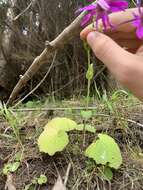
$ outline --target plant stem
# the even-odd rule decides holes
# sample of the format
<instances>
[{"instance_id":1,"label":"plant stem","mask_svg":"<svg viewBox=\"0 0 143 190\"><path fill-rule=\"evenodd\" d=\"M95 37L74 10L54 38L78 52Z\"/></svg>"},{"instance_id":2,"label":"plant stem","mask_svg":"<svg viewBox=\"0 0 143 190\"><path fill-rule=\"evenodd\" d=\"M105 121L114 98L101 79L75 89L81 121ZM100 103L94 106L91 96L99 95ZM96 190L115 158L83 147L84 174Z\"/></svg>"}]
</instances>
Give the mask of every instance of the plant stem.
<instances>
[{"instance_id":1,"label":"plant stem","mask_svg":"<svg viewBox=\"0 0 143 190\"><path fill-rule=\"evenodd\" d=\"M87 99L86 106L87 108L89 104L90 90L91 80L89 78L88 80L87 93ZM89 47L87 47L87 51L88 61L88 69L90 65L90 51Z\"/></svg>"}]
</instances>

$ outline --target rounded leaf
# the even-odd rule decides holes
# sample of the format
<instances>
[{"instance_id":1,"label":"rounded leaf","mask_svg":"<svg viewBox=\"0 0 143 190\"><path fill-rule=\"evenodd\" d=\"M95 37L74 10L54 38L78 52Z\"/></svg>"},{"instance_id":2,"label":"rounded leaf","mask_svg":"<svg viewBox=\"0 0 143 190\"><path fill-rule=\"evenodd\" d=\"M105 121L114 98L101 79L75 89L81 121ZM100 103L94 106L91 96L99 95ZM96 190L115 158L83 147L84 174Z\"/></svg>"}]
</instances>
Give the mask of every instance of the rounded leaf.
<instances>
[{"instance_id":1,"label":"rounded leaf","mask_svg":"<svg viewBox=\"0 0 143 190\"><path fill-rule=\"evenodd\" d=\"M15 162L13 163L9 163L5 164L3 170L3 174L6 175L10 172L12 172L12 173L16 171L19 167L20 166L20 162Z\"/></svg>"},{"instance_id":2,"label":"rounded leaf","mask_svg":"<svg viewBox=\"0 0 143 190\"><path fill-rule=\"evenodd\" d=\"M50 127L51 128L48 128L42 132L38 140L38 145L41 153L42 152L47 153L51 156L55 154L56 152L61 151L65 148L69 141L68 136L66 132L62 130L58 130L54 128Z\"/></svg>"},{"instance_id":3,"label":"rounded leaf","mask_svg":"<svg viewBox=\"0 0 143 190\"><path fill-rule=\"evenodd\" d=\"M108 166L113 168L118 169L122 163L122 158L120 150L117 144L113 138L105 134L100 134L98 135L99 139L97 141L92 143L86 150L85 154L86 156L95 160L97 164L101 164L104 165L108 164Z\"/></svg>"},{"instance_id":4,"label":"rounded leaf","mask_svg":"<svg viewBox=\"0 0 143 190\"><path fill-rule=\"evenodd\" d=\"M113 173L111 169L112 168L106 167L105 166L103 173L102 172L101 176L104 180L111 181L113 178Z\"/></svg>"},{"instance_id":5,"label":"rounded leaf","mask_svg":"<svg viewBox=\"0 0 143 190\"><path fill-rule=\"evenodd\" d=\"M37 181L39 185L42 185L47 183L47 177L45 175L41 174Z\"/></svg>"},{"instance_id":6,"label":"rounded leaf","mask_svg":"<svg viewBox=\"0 0 143 190\"><path fill-rule=\"evenodd\" d=\"M83 119L87 120L91 118L92 116L92 111L88 110L90 111L81 111L81 115L83 118Z\"/></svg>"},{"instance_id":7,"label":"rounded leaf","mask_svg":"<svg viewBox=\"0 0 143 190\"><path fill-rule=\"evenodd\" d=\"M64 118L65 117L61 118L58 117L53 119L49 122L48 123L45 127L45 129L47 129L51 127L57 129L57 130L70 131L76 129L76 125L77 125L75 121L71 120L72 119Z\"/></svg>"}]
</instances>

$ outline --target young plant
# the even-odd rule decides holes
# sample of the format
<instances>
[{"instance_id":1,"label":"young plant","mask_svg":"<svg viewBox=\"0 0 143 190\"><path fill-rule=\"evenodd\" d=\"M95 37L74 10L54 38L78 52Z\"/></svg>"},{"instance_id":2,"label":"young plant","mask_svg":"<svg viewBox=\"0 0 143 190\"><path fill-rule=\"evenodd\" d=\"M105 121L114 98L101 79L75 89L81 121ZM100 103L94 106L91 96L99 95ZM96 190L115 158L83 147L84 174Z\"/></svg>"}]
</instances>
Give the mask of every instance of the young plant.
<instances>
[{"instance_id":1,"label":"young plant","mask_svg":"<svg viewBox=\"0 0 143 190\"><path fill-rule=\"evenodd\" d=\"M102 177L107 180L111 180L113 176L111 168L118 169L122 163L122 158L120 150L117 144L113 138L105 134L98 134L98 139L90 145L89 146L86 150L85 153L86 156L93 159L96 163L98 165L102 164L100 165L104 166L102 171L100 168L99 171L100 169L100 174L102 174Z\"/></svg>"},{"instance_id":2,"label":"young plant","mask_svg":"<svg viewBox=\"0 0 143 190\"><path fill-rule=\"evenodd\" d=\"M111 168L107 166L100 166L102 167L98 167L99 174L98 175L99 177L107 181L111 181L113 178L113 173Z\"/></svg>"},{"instance_id":3,"label":"young plant","mask_svg":"<svg viewBox=\"0 0 143 190\"><path fill-rule=\"evenodd\" d=\"M114 108L113 103L108 97L106 91L104 91L104 93L102 97L102 100L103 102L107 107L111 113L114 113Z\"/></svg>"},{"instance_id":4,"label":"young plant","mask_svg":"<svg viewBox=\"0 0 143 190\"><path fill-rule=\"evenodd\" d=\"M46 176L47 175L42 174L38 177L36 177L30 182L32 183L30 183L25 186L24 190L34 190L35 189L34 186L38 185L42 185L46 184L48 180Z\"/></svg>"},{"instance_id":5,"label":"young plant","mask_svg":"<svg viewBox=\"0 0 143 190\"><path fill-rule=\"evenodd\" d=\"M12 113L10 109L7 108L5 104L4 104L2 108L0 108L0 112L9 124L12 129L14 133L15 137L21 146L22 146L22 143L20 138L19 129L18 124L19 126L19 118L18 118Z\"/></svg>"},{"instance_id":6,"label":"young plant","mask_svg":"<svg viewBox=\"0 0 143 190\"><path fill-rule=\"evenodd\" d=\"M8 175L9 173L13 173L14 172L19 168L20 164L20 162L16 161L17 162L9 163L5 164L3 169L3 173L4 175Z\"/></svg>"},{"instance_id":7,"label":"young plant","mask_svg":"<svg viewBox=\"0 0 143 190\"><path fill-rule=\"evenodd\" d=\"M44 152L49 154L51 156L55 154L55 153L63 150L69 142L69 140L67 132L74 130L84 131L83 130L84 126L82 125L77 125L74 121L67 118L55 118L49 122L48 123L45 127L43 131L38 139L38 144L40 151L40 152ZM85 130L92 132L96 132L95 131L89 124L88 126L86 126Z\"/></svg>"},{"instance_id":8,"label":"young plant","mask_svg":"<svg viewBox=\"0 0 143 190\"><path fill-rule=\"evenodd\" d=\"M42 174L37 178L37 183L40 185L46 184L47 182L48 181L46 176Z\"/></svg>"},{"instance_id":9,"label":"young plant","mask_svg":"<svg viewBox=\"0 0 143 190\"><path fill-rule=\"evenodd\" d=\"M11 162L5 163L3 168L2 172L4 175L8 175L10 173L14 173L16 170L17 172L17 170L20 166L23 154L23 150L21 151L16 153L13 158L13 162Z\"/></svg>"},{"instance_id":10,"label":"young plant","mask_svg":"<svg viewBox=\"0 0 143 190\"><path fill-rule=\"evenodd\" d=\"M82 110L81 113L81 115L83 119L83 139L82 148L84 148L85 144L85 132L88 125L87 126L87 122L92 116L92 111L88 110L86 111Z\"/></svg>"},{"instance_id":11,"label":"young plant","mask_svg":"<svg viewBox=\"0 0 143 190\"><path fill-rule=\"evenodd\" d=\"M86 149L85 154L87 156L95 160L97 164L107 165L112 168L117 169L119 168L122 163L122 158L120 150L117 144L113 138L105 134L98 134L98 139L94 142Z\"/></svg>"}]
</instances>

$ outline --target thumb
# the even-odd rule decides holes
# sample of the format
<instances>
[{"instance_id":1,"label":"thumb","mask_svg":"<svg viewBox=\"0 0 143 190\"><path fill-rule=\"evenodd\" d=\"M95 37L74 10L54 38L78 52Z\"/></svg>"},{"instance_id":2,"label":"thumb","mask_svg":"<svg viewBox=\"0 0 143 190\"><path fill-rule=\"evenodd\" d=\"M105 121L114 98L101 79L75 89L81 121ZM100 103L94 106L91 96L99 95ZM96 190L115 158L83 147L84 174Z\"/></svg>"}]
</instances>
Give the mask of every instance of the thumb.
<instances>
[{"instance_id":1,"label":"thumb","mask_svg":"<svg viewBox=\"0 0 143 190\"><path fill-rule=\"evenodd\" d=\"M118 68L119 67L121 67L121 64L126 62L130 58L131 54L130 53L126 51L121 47L114 41L111 38L104 34L99 32L93 31L95 32L90 32L87 36L87 41L89 45L92 49L97 58L100 59L112 72L112 67L116 67L116 71Z\"/></svg>"}]
</instances>

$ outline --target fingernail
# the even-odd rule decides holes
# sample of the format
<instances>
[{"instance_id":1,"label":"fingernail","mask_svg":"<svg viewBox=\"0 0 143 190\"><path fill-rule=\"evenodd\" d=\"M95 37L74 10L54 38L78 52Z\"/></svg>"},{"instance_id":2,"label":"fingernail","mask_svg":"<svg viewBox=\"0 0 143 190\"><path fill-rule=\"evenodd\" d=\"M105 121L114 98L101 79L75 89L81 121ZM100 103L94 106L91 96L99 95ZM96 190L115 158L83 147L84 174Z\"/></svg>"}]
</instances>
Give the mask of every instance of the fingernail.
<instances>
[{"instance_id":1,"label":"fingernail","mask_svg":"<svg viewBox=\"0 0 143 190\"><path fill-rule=\"evenodd\" d=\"M90 32L87 36L87 40L88 44L92 46L93 42L94 44L97 37L98 37L100 33L95 31L94 32Z\"/></svg>"}]
</instances>

